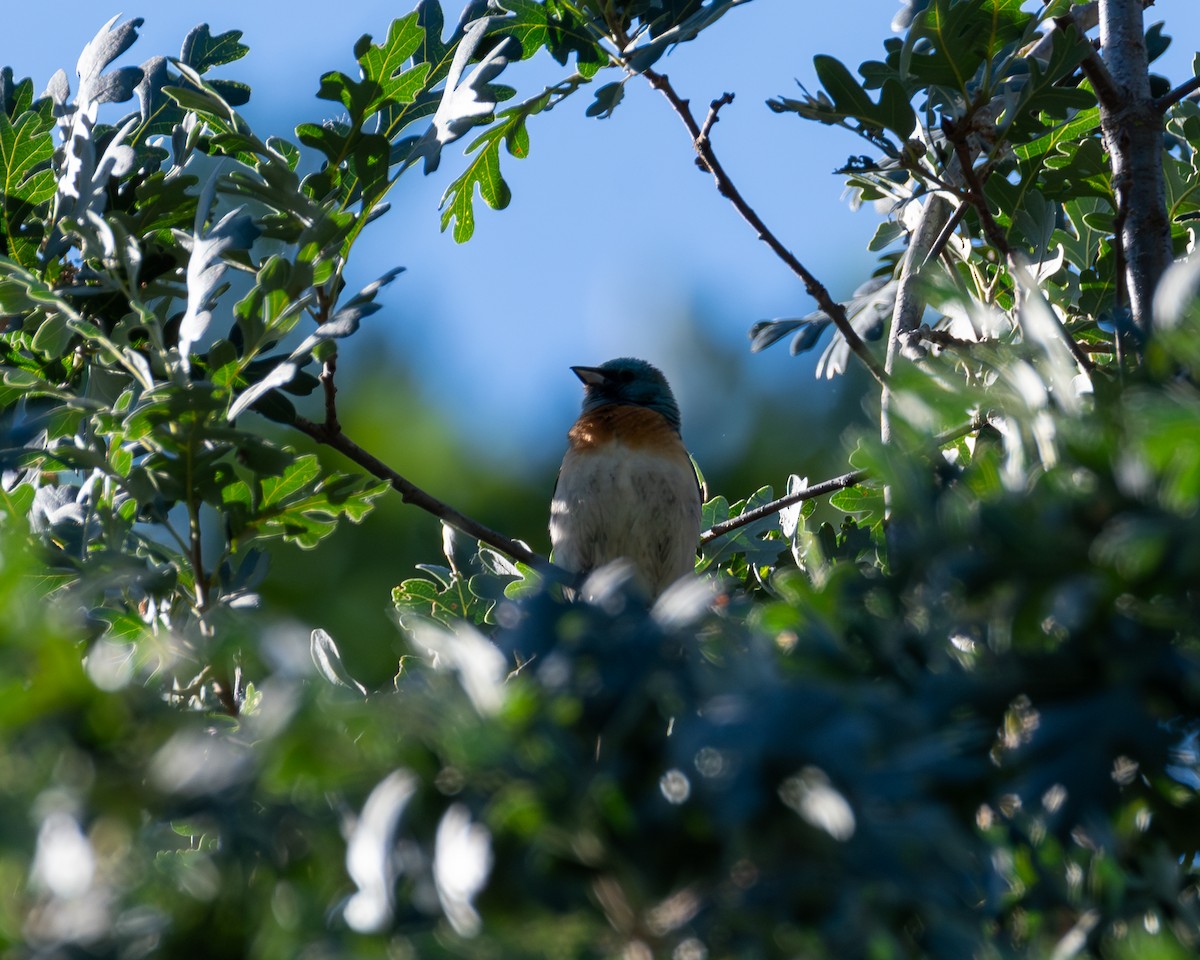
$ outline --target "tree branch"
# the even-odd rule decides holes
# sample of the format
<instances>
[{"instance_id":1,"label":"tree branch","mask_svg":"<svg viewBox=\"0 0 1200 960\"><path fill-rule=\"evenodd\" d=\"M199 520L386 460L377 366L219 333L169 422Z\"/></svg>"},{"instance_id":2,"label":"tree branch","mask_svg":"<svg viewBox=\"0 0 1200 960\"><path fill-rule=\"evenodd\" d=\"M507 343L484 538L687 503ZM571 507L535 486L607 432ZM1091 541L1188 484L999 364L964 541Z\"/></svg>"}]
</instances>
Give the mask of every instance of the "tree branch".
<instances>
[{"instance_id":1,"label":"tree branch","mask_svg":"<svg viewBox=\"0 0 1200 960\"><path fill-rule=\"evenodd\" d=\"M886 373L850 322L842 305L833 299L826 288L773 233L757 213L742 196L716 157L709 134L718 117L719 108L733 101L733 95L728 93L713 101L702 128L697 122L691 111L689 102L678 95L666 75L647 68L643 73L649 83L664 95L689 132L697 157L697 164L712 176L719 193L730 201L737 211L756 233L805 285L806 290L831 320L846 340L850 348L882 386L886 381Z\"/></svg>"},{"instance_id":2,"label":"tree branch","mask_svg":"<svg viewBox=\"0 0 1200 960\"><path fill-rule=\"evenodd\" d=\"M925 301L917 282L920 271L935 256L934 251L949 239L951 222L957 222L952 213L949 201L939 194L934 194L925 199L920 216L903 257L897 284L897 294L889 332L885 369L891 374L898 356L908 355L915 359L924 353L914 340L925 307ZM887 419L885 414L881 425L887 439Z\"/></svg>"},{"instance_id":3,"label":"tree branch","mask_svg":"<svg viewBox=\"0 0 1200 960\"><path fill-rule=\"evenodd\" d=\"M699 133L699 138L707 142L712 128L719 118L718 114L721 108L732 103L734 99L734 94L726 92L718 99L711 102L709 111Z\"/></svg>"},{"instance_id":4,"label":"tree branch","mask_svg":"<svg viewBox=\"0 0 1200 960\"><path fill-rule=\"evenodd\" d=\"M819 498L862 483L870 474L865 470L857 470L830 479L775 500L716 525L701 533L700 541L702 545L763 518L779 512L788 507L809 500ZM933 450L939 450L944 446L981 429L988 424L988 419L984 417L966 425L944 433L934 439Z\"/></svg>"},{"instance_id":5,"label":"tree branch","mask_svg":"<svg viewBox=\"0 0 1200 960\"><path fill-rule=\"evenodd\" d=\"M1121 227L1118 241L1123 245L1129 304L1135 325L1144 332L1151 328L1153 295L1159 280L1173 259L1170 218L1167 214L1162 160L1163 144L1163 109L1151 95L1143 15L1143 0L1099 0L1098 13L1102 57L1091 49L1081 65L1098 98L1103 139L1112 162L1112 177Z\"/></svg>"},{"instance_id":6,"label":"tree branch","mask_svg":"<svg viewBox=\"0 0 1200 960\"><path fill-rule=\"evenodd\" d=\"M1120 110L1124 104L1124 94L1096 50L1089 45L1080 66L1091 85L1101 106L1111 110ZM1075 22L1069 17L1060 17L1055 22L1063 29Z\"/></svg>"},{"instance_id":7,"label":"tree branch","mask_svg":"<svg viewBox=\"0 0 1200 960\"><path fill-rule=\"evenodd\" d=\"M324 361L319 379L324 391L324 420L321 424L298 416L290 424L320 443L335 449L379 479L389 482L405 502L424 510L454 528L475 539L494 547L514 559L545 572L553 565L524 545L468 517L415 485L349 438L342 430L336 409L336 353Z\"/></svg>"},{"instance_id":8,"label":"tree branch","mask_svg":"<svg viewBox=\"0 0 1200 960\"><path fill-rule=\"evenodd\" d=\"M338 451L377 478L388 481L405 502L424 510L467 535L493 547L514 559L545 572L551 567L550 563L524 545L491 529L456 510L415 485L356 443L338 428L297 417L292 423L294 427L317 441ZM571 577L564 572L563 577Z\"/></svg>"},{"instance_id":9,"label":"tree branch","mask_svg":"<svg viewBox=\"0 0 1200 960\"><path fill-rule=\"evenodd\" d=\"M962 220L968 208L968 204L964 202L959 202L949 217L945 222L933 244L926 254L922 265L929 263L940 257L954 232Z\"/></svg>"},{"instance_id":10,"label":"tree branch","mask_svg":"<svg viewBox=\"0 0 1200 960\"><path fill-rule=\"evenodd\" d=\"M336 365L336 355L323 362L322 371L318 378L324 389L325 407L325 416L324 427L332 434L339 434L341 430L336 411L336 398L337 388L335 383Z\"/></svg>"},{"instance_id":11,"label":"tree branch","mask_svg":"<svg viewBox=\"0 0 1200 960\"><path fill-rule=\"evenodd\" d=\"M1200 74L1181 84L1162 97L1158 98L1154 103L1156 108L1161 114L1165 114L1169 108L1200 89Z\"/></svg>"},{"instance_id":12,"label":"tree branch","mask_svg":"<svg viewBox=\"0 0 1200 960\"><path fill-rule=\"evenodd\" d=\"M715 525L701 534L700 541L702 545L758 520L779 512L788 507L804 501L821 497L858 484L867 478L868 474L865 470L857 470L822 482L818 484L778 499Z\"/></svg>"}]
</instances>

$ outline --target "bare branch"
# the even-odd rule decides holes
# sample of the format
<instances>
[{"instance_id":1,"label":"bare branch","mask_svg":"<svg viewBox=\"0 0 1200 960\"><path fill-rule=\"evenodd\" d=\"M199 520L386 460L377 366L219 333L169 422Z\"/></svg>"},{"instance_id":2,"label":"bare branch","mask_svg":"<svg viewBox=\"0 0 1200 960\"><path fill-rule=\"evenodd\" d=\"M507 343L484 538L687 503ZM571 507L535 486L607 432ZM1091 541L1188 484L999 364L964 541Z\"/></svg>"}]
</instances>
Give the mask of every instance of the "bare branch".
<instances>
[{"instance_id":1,"label":"bare branch","mask_svg":"<svg viewBox=\"0 0 1200 960\"><path fill-rule=\"evenodd\" d=\"M811 499L815 499L861 483L868 475L865 470L857 470L831 479L778 499L715 525L701 534L700 541L703 544L763 518L779 512L788 507Z\"/></svg>"},{"instance_id":2,"label":"bare branch","mask_svg":"<svg viewBox=\"0 0 1200 960\"><path fill-rule=\"evenodd\" d=\"M700 542L703 544L796 504L828 495L862 483L870 474L865 470L857 470L830 479L775 500L716 525L701 533ZM982 429L988 422L986 417L940 435L932 442L935 451L946 445Z\"/></svg>"},{"instance_id":3,"label":"bare branch","mask_svg":"<svg viewBox=\"0 0 1200 960\"><path fill-rule=\"evenodd\" d=\"M336 407L336 354L325 361L319 379L324 389L325 420L320 424L298 416L290 425L323 444L337 450L376 477L390 483L406 503L417 506L470 537L490 545L516 560L546 572L552 565L522 544L491 529L456 510L412 483L348 437L341 429Z\"/></svg>"},{"instance_id":4,"label":"bare branch","mask_svg":"<svg viewBox=\"0 0 1200 960\"><path fill-rule=\"evenodd\" d=\"M1200 74L1181 84L1162 97L1158 98L1155 102L1156 109L1163 114L1172 106L1186 98L1200 89Z\"/></svg>"},{"instance_id":5,"label":"bare branch","mask_svg":"<svg viewBox=\"0 0 1200 960\"><path fill-rule=\"evenodd\" d=\"M960 223L968 208L968 204L960 202L942 227L940 232L924 258L923 265L940 257L954 232Z\"/></svg>"},{"instance_id":6,"label":"bare branch","mask_svg":"<svg viewBox=\"0 0 1200 960\"><path fill-rule=\"evenodd\" d=\"M954 146L955 152L961 166L962 175L967 188L965 199L975 208L985 235L990 243L1008 260L1012 260L1012 250L1006 234L1000 227L994 217L986 200L982 182L975 167L967 139L962 128L947 118L942 125L943 131Z\"/></svg>"},{"instance_id":7,"label":"bare branch","mask_svg":"<svg viewBox=\"0 0 1200 960\"><path fill-rule=\"evenodd\" d=\"M733 95L727 94L712 103L703 128L697 122L691 111L689 102L678 95L666 75L647 68L643 74L651 85L664 95L689 132L696 152L698 165L713 176L718 191L727 198L760 239L804 282L806 290L831 320L846 340L850 348L882 386L886 381L886 374L865 343L851 324L842 305L833 299L826 288L776 236L742 196L717 159L708 135L717 118L720 107L732 101Z\"/></svg>"},{"instance_id":8,"label":"bare branch","mask_svg":"<svg viewBox=\"0 0 1200 960\"><path fill-rule=\"evenodd\" d=\"M711 102L709 112L701 128L699 136L701 139L707 141L712 127L719 119L718 114L721 108L732 103L734 99L734 94L726 92L720 98L716 99Z\"/></svg>"},{"instance_id":9,"label":"bare branch","mask_svg":"<svg viewBox=\"0 0 1200 960\"><path fill-rule=\"evenodd\" d=\"M319 424L298 416L291 425L321 443L338 451L376 477L389 482L406 503L416 506L469 536L493 547L514 559L545 572L555 569L544 559L524 545L493 530L465 515L421 489L357 444L338 428L331 429L328 424ZM572 575L563 572L562 576L569 580Z\"/></svg>"},{"instance_id":10,"label":"bare branch","mask_svg":"<svg viewBox=\"0 0 1200 960\"><path fill-rule=\"evenodd\" d=\"M904 255L897 283L897 295L889 332L885 370L891 373L898 357L904 355L916 359L924 353L914 339L914 333L918 329L925 306L925 299L918 285L919 270L936 255L934 251L948 240L952 222L957 223L965 204L960 204L958 210L952 214L949 201L940 194L933 194L926 199ZM884 399L885 410L881 423L884 439L888 437L887 395L885 390Z\"/></svg>"},{"instance_id":11,"label":"bare branch","mask_svg":"<svg viewBox=\"0 0 1200 960\"><path fill-rule=\"evenodd\" d=\"M1088 47L1080 66L1092 86L1100 105L1111 110L1119 110L1125 104L1125 95L1098 53L1089 43ZM1087 29L1096 25L1099 19L1099 3L1095 5L1096 15L1087 21L1068 15L1056 18L1054 22L1057 29L1065 31L1074 27L1083 35Z\"/></svg>"},{"instance_id":12,"label":"bare branch","mask_svg":"<svg viewBox=\"0 0 1200 960\"><path fill-rule=\"evenodd\" d=\"M337 388L335 383L336 365L336 355L323 362L322 371L318 378L324 389L325 401L325 418L324 425L326 429L335 434L341 432L336 409L336 398Z\"/></svg>"},{"instance_id":13,"label":"bare branch","mask_svg":"<svg viewBox=\"0 0 1200 960\"><path fill-rule=\"evenodd\" d=\"M954 337L948 330L931 328L923 323L918 330L921 339L940 348L968 353L982 343L988 343L988 340L975 341Z\"/></svg>"}]
</instances>

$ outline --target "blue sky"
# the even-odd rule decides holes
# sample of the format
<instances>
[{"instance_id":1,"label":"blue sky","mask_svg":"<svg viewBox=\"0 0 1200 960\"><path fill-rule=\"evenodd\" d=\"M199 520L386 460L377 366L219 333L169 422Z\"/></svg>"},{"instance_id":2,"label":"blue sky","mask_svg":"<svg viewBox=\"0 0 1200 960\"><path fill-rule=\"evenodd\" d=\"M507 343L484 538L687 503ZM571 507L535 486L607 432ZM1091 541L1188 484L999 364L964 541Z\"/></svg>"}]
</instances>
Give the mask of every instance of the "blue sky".
<instances>
[{"instance_id":1,"label":"blue sky","mask_svg":"<svg viewBox=\"0 0 1200 960\"><path fill-rule=\"evenodd\" d=\"M530 122L531 156L504 165L514 198L508 210L494 213L479 203L476 236L464 246L439 231L438 199L461 167L461 153L452 148L431 178L412 170L392 192L393 211L372 227L357 250L350 282L365 283L397 264L408 269L381 298L387 308L369 321L421 379L421 388L493 457L517 460L522 449L555 456L578 405L579 386L566 367L634 354L660 364L681 395L686 437L699 454L735 457L742 424L726 393L734 388L769 396L804 418L821 415L840 387L812 381L811 360L791 358L783 344L757 356L748 354L746 330L757 319L805 314L813 308L802 287L740 220L694 165L686 133L662 97L643 84L630 83L625 100L609 120L585 119L588 91ZM852 213L841 199L842 181L830 172L865 147L847 133L768 112L765 99L794 92L796 78L815 88L812 56L828 52L852 66L880 55L898 0L757 0L733 11L697 41L679 48L659 66L699 109L727 90L738 95L713 132L718 155L749 201L835 296L846 296L874 267L865 247L878 222L873 210ZM213 32L240 28L251 54L221 74L250 83L254 98L243 111L258 132L291 136L295 123L329 116L333 105L314 99L320 74L333 68L353 72L352 45L363 32L380 37L408 3L346 2L331 20L328 5L303 1L284 5L210 0L122 12L147 21L125 61L137 63L157 53L174 55L191 25L208 21ZM9 5L2 60L41 89L58 66L72 72L79 50L117 8L61 2ZM1158 68L1177 82L1191 73L1191 59L1200 42L1200 5L1194 0L1158 0L1146 20L1165 20L1176 41ZM562 73L547 60L514 65L500 78L528 95ZM448 20L456 19L457 0L443 0ZM714 381L714 354L729 374ZM348 351L379 349L365 339Z\"/></svg>"}]
</instances>

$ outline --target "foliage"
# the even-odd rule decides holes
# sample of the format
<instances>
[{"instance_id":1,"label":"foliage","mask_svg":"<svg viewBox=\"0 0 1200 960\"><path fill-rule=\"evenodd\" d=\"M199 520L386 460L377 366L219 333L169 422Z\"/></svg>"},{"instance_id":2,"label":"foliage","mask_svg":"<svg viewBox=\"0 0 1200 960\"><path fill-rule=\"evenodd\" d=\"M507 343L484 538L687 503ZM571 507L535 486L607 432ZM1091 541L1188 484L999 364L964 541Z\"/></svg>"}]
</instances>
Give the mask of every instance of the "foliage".
<instances>
[{"instance_id":1,"label":"foliage","mask_svg":"<svg viewBox=\"0 0 1200 960\"><path fill-rule=\"evenodd\" d=\"M482 126L445 198L457 240L471 236L475 190L496 209L509 203L499 154L528 155L528 121L612 70L587 113L610 115L626 83L744 0L471 2L447 41L440 5L427 1L354 49L360 76L325 73L318 94L344 114L297 127L296 142L255 134L237 112L249 89L211 74L244 55L239 33L191 32L178 59L115 68L141 23L109 21L82 55L74 98L61 74L38 99L31 81L0 74L0 407L5 437L0 495L0 730L3 734L0 947L15 956L933 956L1192 954L1200 934L1195 871L1200 699L1200 262L1186 258L1163 279L1151 338L1128 338L1112 234L1119 212L1078 37L1047 27L1065 3L1032 14L1015 0L937 0L913 6L905 34L856 74L828 56L815 60L822 91L770 107L854 131L878 153L846 167L859 199L885 202L880 269L850 304L853 325L881 334L909 277L903 265L935 194L961 205L918 277L938 315L914 361L895 365L888 380L890 442L860 437L850 462L871 478L832 497L842 523L826 523L810 498L706 543L696 566L708 579L676 586L649 609L613 570L596 572L590 602L566 602L552 578L445 530L443 558L392 591L397 622L408 648L389 690L368 690L344 664L337 638L257 610L268 539L316 549L340 522L362 523L387 485L328 469L296 439L336 437L336 342L356 332L398 270L347 296L346 262L397 178L417 165L436 173L445 147ZM1187 100L1168 113L1167 204L1179 253L1191 248L1200 118ZM543 50L572 73L512 108L500 73ZM818 314L756 327L756 348L795 334L794 350L812 349L831 318ZM773 502L766 486L739 501L717 495L704 506L708 526ZM100 114L138 94L138 110L110 125ZM295 407L324 400L322 425Z\"/></svg>"}]
</instances>

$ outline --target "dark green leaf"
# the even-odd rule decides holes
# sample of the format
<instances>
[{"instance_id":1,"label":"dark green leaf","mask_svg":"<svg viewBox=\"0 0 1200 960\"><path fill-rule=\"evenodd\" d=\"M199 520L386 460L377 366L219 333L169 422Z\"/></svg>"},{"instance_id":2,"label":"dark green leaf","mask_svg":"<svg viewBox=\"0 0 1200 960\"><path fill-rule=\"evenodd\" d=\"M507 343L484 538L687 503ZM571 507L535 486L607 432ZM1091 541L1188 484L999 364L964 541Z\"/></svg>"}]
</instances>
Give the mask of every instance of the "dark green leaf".
<instances>
[{"instance_id":1,"label":"dark green leaf","mask_svg":"<svg viewBox=\"0 0 1200 960\"><path fill-rule=\"evenodd\" d=\"M238 30L230 30L214 37L211 33L208 24L201 24L191 30L185 39L181 49L180 60L201 74L207 72L210 68L232 62L242 58L249 52L249 48L241 42L242 32Z\"/></svg>"}]
</instances>

